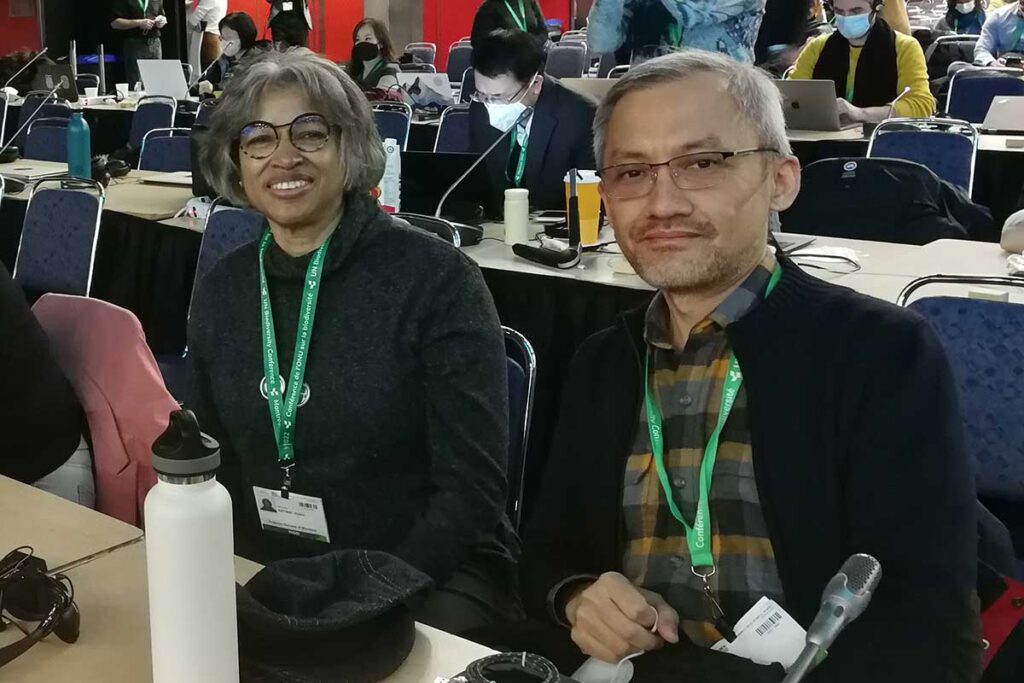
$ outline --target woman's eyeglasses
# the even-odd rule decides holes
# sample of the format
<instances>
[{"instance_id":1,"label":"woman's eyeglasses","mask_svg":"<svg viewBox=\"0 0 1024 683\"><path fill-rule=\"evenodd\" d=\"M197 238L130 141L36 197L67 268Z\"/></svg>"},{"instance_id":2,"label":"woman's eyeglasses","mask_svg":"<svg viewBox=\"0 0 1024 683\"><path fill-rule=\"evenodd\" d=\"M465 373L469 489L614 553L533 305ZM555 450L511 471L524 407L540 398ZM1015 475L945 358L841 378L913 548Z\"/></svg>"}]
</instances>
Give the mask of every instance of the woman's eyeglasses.
<instances>
[{"instance_id":1,"label":"woman's eyeglasses","mask_svg":"<svg viewBox=\"0 0 1024 683\"><path fill-rule=\"evenodd\" d=\"M275 125L265 121L255 121L244 126L238 138L239 151L252 159L265 159L276 151L280 143L280 129L288 129L289 139L293 147L303 152L315 152L324 147L331 138L332 130L337 127L327 122L321 114L308 113L297 116L291 123Z\"/></svg>"},{"instance_id":2,"label":"woman's eyeglasses","mask_svg":"<svg viewBox=\"0 0 1024 683\"><path fill-rule=\"evenodd\" d=\"M729 159L757 153L777 153L777 150L770 148L754 148L735 151L716 152L701 152L682 155L659 164L636 163L611 166L598 171L605 192L609 197L617 199L631 199L644 197L651 192L657 180L659 167L668 167L669 175L676 187L682 190L693 190L706 189L718 185L728 177L733 169L729 166Z\"/></svg>"}]
</instances>

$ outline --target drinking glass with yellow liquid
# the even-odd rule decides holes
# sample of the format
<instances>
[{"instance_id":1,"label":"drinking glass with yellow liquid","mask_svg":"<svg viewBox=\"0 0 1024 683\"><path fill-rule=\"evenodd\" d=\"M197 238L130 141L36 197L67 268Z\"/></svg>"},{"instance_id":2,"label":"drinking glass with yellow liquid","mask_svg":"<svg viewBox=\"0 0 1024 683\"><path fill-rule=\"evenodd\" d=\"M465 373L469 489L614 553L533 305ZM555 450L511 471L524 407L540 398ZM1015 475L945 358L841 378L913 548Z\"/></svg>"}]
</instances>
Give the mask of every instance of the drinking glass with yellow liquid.
<instances>
[{"instance_id":1,"label":"drinking glass with yellow liquid","mask_svg":"<svg viewBox=\"0 0 1024 683\"><path fill-rule=\"evenodd\" d=\"M577 171L577 192L580 222L581 243L586 246L598 243L601 200L598 190L600 180L595 171L585 171ZM570 190L568 173L564 178L567 210Z\"/></svg>"}]
</instances>

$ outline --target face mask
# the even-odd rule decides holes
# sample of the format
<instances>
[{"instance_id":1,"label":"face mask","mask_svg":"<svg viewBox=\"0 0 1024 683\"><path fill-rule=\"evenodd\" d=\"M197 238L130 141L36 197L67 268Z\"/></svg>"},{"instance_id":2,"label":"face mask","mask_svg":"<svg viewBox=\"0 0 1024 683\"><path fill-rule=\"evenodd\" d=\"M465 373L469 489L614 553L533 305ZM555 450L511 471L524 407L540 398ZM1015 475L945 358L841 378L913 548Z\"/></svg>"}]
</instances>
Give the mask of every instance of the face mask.
<instances>
[{"instance_id":1,"label":"face mask","mask_svg":"<svg viewBox=\"0 0 1024 683\"><path fill-rule=\"evenodd\" d=\"M959 4L954 7L956 11L961 14L968 14L973 12L975 8L975 2L972 0L970 3Z\"/></svg>"},{"instance_id":2,"label":"face mask","mask_svg":"<svg viewBox=\"0 0 1024 683\"><path fill-rule=\"evenodd\" d=\"M375 44L367 42L359 42L353 48L352 55L354 60L364 62L371 61L379 56L380 53L379 46Z\"/></svg>"},{"instance_id":3,"label":"face mask","mask_svg":"<svg viewBox=\"0 0 1024 683\"><path fill-rule=\"evenodd\" d=\"M504 132L509 129L526 109L526 106L522 104L522 100L525 96L529 89L529 85L513 102L507 103L485 103L486 108L491 126ZM531 86L536 77L530 81Z\"/></svg>"},{"instance_id":4,"label":"face mask","mask_svg":"<svg viewBox=\"0 0 1024 683\"><path fill-rule=\"evenodd\" d=\"M225 56L229 58L234 58L240 53L240 42L231 40L224 43L223 46L222 51Z\"/></svg>"},{"instance_id":5,"label":"face mask","mask_svg":"<svg viewBox=\"0 0 1024 683\"><path fill-rule=\"evenodd\" d=\"M839 32L848 40L853 40L858 39L866 35L871 27L871 18L869 13L855 15L845 16L836 15L836 26Z\"/></svg>"}]
</instances>

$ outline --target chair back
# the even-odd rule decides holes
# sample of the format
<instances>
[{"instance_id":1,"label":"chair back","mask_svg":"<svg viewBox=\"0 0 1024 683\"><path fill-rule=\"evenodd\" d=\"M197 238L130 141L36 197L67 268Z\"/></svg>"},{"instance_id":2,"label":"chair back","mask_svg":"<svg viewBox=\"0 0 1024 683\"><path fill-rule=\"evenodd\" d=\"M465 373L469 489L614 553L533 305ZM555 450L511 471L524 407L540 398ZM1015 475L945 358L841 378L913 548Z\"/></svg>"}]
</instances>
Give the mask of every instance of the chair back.
<instances>
[{"instance_id":1,"label":"chair back","mask_svg":"<svg viewBox=\"0 0 1024 683\"><path fill-rule=\"evenodd\" d=\"M463 74L459 91L459 104L469 104L476 90L475 85L475 70L471 67L465 70Z\"/></svg>"},{"instance_id":2,"label":"chair back","mask_svg":"<svg viewBox=\"0 0 1024 683\"><path fill-rule=\"evenodd\" d=\"M455 153L471 153L470 140L470 110L468 105L455 105L447 108L442 112L435 143L434 152Z\"/></svg>"},{"instance_id":3,"label":"chair back","mask_svg":"<svg viewBox=\"0 0 1024 683\"><path fill-rule=\"evenodd\" d=\"M620 78L624 75L629 71L629 65L619 65L611 69L608 74L608 78L616 79Z\"/></svg>"},{"instance_id":4,"label":"chair back","mask_svg":"<svg viewBox=\"0 0 1024 683\"><path fill-rule=\"evenodd\" d=\"M210 118L215 110L217 101L216 99L209 99L200 103L195 115L193 126L207 126Z\"/></svg>"},{"instance_id":5,"label":"chair back","mask_svg":"<svg viewBox=\"0 0 1024 683\"><path fill-rule=\"evenodd\" d=\"M87 419L91 438L97 493L97 510L127 523L141 526L143 500L157 480L151 465L151 445L167 426L169 414L179 407L166 389L139 322L131 312L101 300L47 293L35 303L33 312L47 335L57 361L79 398Z\"/></svg>"},{"instance_id":6,"label":"chair back","mask_svg":"<svg viewBox=\"0 0 1024 683\"><path fill-rule=\"evenodd\" d=\"M407 44L404 51L425 64L434 65L437 51L436 44L427 42L415 42Z\"/></svg>"},{"instance_id":7,"label":"chair back","mask_svg":"<svg viewBox=\"0 0 1024 683\"><path fill-rule=\"evenodd\" d=\"M47 118L57 118L70 119L71 113L70 105L56 97L45 92L30 92L25 97L21 105L18 122L15 131L21 131L14 142L20 149L24 149L25 139L27 135L27 128L23 130L22 127L29 123L30 119Z\"/></svg>"},{"instance_id":8,"label":"chair back","mask_svg":"<svg viewBox=\"0 0 1024 683\"><path fill-rule=\"evenodd\" d=\"M232 251L243 245L258 239L265 224L264 216L253 210L232 207L219 197L211 206L207 215L195 273L192 299L201 281L219 260Z\"/></svg>"},{"instance_id":9,"label":"chair back","mask_svg":"<svg viewBox=\"0 0 1024 683\"><path fill-rule=\"evenodd\" d=\"M408 63L406 64L400 64L399 67L400 72L405 73L436 73L436 69L433 64L419 63Z\"/></svg>"},{"instance_id":10,"label":"chair back","mask_svg":"<svg viewBox=\"0 0 1024 683\"><path fill-rule=\"evenodd\" d=\"M403 151L406 149L411 125L412 113L410 105L398 102L379 102L373 104L373 114L376 126L382 140L389 138L394 138Z\"/></svg>"},{"instance_id":11,"label":"chair back","mask_svg":"<svg viewBox=\"0 0 1024 683\"><path fill-rule=\"evenodd\" d=\"M136 147L141 147L145 135L151 130L173 128L177 106L174 98L163 96L147 96L140 99L133 116L129 136L129 143Z\"/></svg>"},{"instance_id":12,"label":"chair back","mask_svg":"<svg viewBox=\"0 0 1024 683\"><path fill-rule=\"evenodd\" d=\"M870 139L867 154L869 158L885 157L908 160L924 165L942 179L962 188L970 195L973 189L973 182L978 142L978 132L969 122L950 119L904 119L899 118L885 120L877 126Z\"/></svg>"},{"instance_id":13,"label":"chair back","mask_svg":"<svg viewBox=\"0 0 1024 683\"><path fill-rule=\"evenodd\" d=\"M30 159L63 163L67 163L67 128L68 120L63 118L38 118L31 121L26 131L22 156L26 159Z\"/></svg>"},{"instance_id":14,"label":"chair back","mask_svg":"<svg viewBox=\"0 0 1024 683\"><path fill-rule=\"evenodd\" d=\"M194 85L193 76L194 78L194 68L191 63L186 62L182 62L183 75L187 84L190 86Z\"/></svg>"},{"instance_id":15,"label":"chair back","mask_svg":"<svg viewBox=\"0 0 1024 683\"><path fill-rule=\"evenodd\" d=\"M76 85L79 95L85 95L85 88L90 87L99 89L100 83L100 79L97 74L85 73L80 72L76 78Z\"/></svg>"},{"instance_id":16,"label":"chair back","mask_svg":"<svg viewBox=\"0 0 1024 683\"><path fill-rule=\"evenodd\" d=\"M557 43L549 50L545 69L545 73L555 78L581 78L587 68L587 46L576 43Z\"/></svg>"},{"instance_id":17,"label":"chair back","mask_svg":"<svg viewBox=\"0 0 1024 683\"><path fill-rule=\"evenodd\" d=\"M104 198L104 187L96 181L66 177L40 180L32 188L26 209L13 275L14 280L26 291L37 293L50 292L90 296L97 240Z\"/></svg>"},{"instance_id":18,"label":"chair back","mask_svg":"<svg viewBox=\"0 0 1024 683\"><path fill-rule=\"evenodd\" d=\"M458 43L451 46L446 67L446 72L452 85L459 83L462 79L464 72L471 66L472 54L472 46L467 43Z\"/></svg>"},{"instance_id":19,"label":"chair back","mask_svg":"<svg viewBox=\"0 0 1024 683\"><path fill-rule=\"evenodd\" d=\"M598 78L610 78L610 73L617 65L616 57L614 53L607 53L600 56L597 75Z\"/></svg>"},{"instance_id":20,"label":"chair back","mask_svg":"<svg viewBox=\"0 0 1024 683\"><path fill-rule=\"evenodd\" d=\"M974 50L980 36L968 35L945 35L936 39L926 47L925 55L929 79L941 78L947 75L948 68L953 62L960 61L969 63L973 62Z\"/></svg>"},{"instance_id":21,"label":"chair back","mask_svg":"<svg viewBox=\"0 0 1024 683\"><path fill-rule=\"evenodd\" d=\"M1024 96L1024 81L1020 70L979 69L958 71L950 81L947 107L947 114L952 118L965 120L975 124L983 123L994 98L1000 96Z\"/></svg>"},{"instance_id":22,"label":"chair back","mask_svg":"<svg viewBox=\"0 0 1024 683\"><path fill-rule=\"evenodd\" d=\"M148 131L143 139L138 166L140 170L168 172L191 171L191 129L185 128L162 128Z\"/></svg>"},{"instance_id":23,"label":"chair back","mask_svg":"<svg viewBox=\"0 0 1024 683\"><path fill-rule=\"evenodd\" d=\"M518 531L522 522L525 487L525 476L529 437L536 382L536 357L531 344L522 334L508 327L503 327L507 358L509 402L509 447L508 466L509 496L507 511L514 527Z\"/></svg>"}]
</instances>

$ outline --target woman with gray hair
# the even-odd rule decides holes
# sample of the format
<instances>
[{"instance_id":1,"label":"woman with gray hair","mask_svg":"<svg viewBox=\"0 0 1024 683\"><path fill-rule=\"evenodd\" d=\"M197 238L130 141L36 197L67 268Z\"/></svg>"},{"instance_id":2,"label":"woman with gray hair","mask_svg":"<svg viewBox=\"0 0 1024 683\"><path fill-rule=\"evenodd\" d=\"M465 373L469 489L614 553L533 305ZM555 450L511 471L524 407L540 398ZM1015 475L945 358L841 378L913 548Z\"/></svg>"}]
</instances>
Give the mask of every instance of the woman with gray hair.
<instances>
[{"instance_id":1,"label":"woman with gray hair","mask_svg":"<svg viewBox=\"0 0 1024 683\"><path fill-rule=\"evenodd\" d=\"M371 194L383 175L384 153L365 97L340 67L303 48L267 52L242 61L228 82L201 146L208 178L222 196L260 211L268 221L261 238L229 254L199 283L190 320L189 343L193 369L193 407L203 428L220 442L223 466L219 476L233 495L237 554L262 562L352 548L385 550L433 577L436 589L413 608L418 620L454 632L485 625L518 611L514 581L516 539L505 517L507 428L506 367L500 324L478 268L456 249L385 214ZM270 498L276 511L259 509L262 498Z\"/></svg>"}]
</instances>

